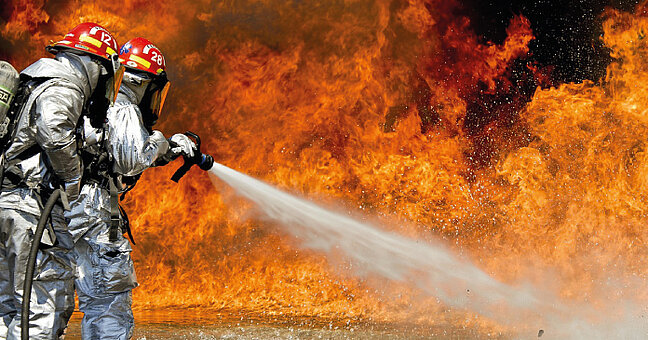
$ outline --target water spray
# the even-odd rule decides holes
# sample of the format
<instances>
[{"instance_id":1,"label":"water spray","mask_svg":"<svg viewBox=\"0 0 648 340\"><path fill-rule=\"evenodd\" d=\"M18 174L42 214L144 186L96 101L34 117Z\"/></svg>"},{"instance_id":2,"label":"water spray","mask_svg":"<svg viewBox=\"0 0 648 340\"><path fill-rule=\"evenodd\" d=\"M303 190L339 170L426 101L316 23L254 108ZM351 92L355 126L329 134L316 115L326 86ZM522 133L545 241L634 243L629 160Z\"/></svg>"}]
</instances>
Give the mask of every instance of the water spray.
<instances>
[{"instance_id":1,"label":"water spray","mask_svg":"<svg viewBox=\"0 0 648 340\"><path fill-rule=\"evenodd\" d=\"M628 327L625 320L614 322L605 329L593 329L587 320L595 310L576 310L562 303L558 297L551 292L543 292L532 286L515 286L499 281L469 261L456 255L440 242L424 242L397 234L321 207L314 203L282 191L264 182L241 173L214 161L212 156L202 153L200 136L188 131L184 134L195 141L197 149L193 157L183 156L185 162L174 174L171 179L177 182L195 165L226 183L241 196L255 203L261 213L260 217L276 222L285 231L301 241L301 247L326 252L340 252L348 259L359 265L364 271L376 274L390 281L406 282L451 307L467 310L499 322L513 326L521 324L552 325L552 337L575 339L583 337L601 339L620 336L625 337L644 333L643 327ZM530 326L523 329L515 327L521 335L541 338L546 332L546 328L540 329Z\"/></svg>"},{"instance_id":2,"label":"water spray","mask_svg":"<svg viewBox=\"0 0 648 340\"><path fill-rule=\"evenodd\" d=\"M409 282L431 296L436 296L447 305L473 311L500 321L522 317L538 318L537 311L551 309L541 296L527 289L518 289L497 280L469 262L456 256L442 244L429 244L405 237L333 212L308 201L279 190L268 184L241 173L214 161L212 156L202 153L200 137L189 131L184 134L193 139L198 149L192 158L184 156L184 163L174 174L171 179L177 182L195 165L215 176L230 186L240 195L255 203L266 218L279 223L289 233L300 240L305 248L328 252L333 249L344 252L345 257L360 265L363 269L390 280Z\"/></svg>"},{"instance_id":3,"label":"water spray","mask_svg":"<svg viewBox=\"0 0 648 340\"><path fill-rule=\"evenodd\" d=\"M260 218L277 222L286 232L299 240L302 246L316 251L341 253L364 271L378 275L391 281L406 282L439 299L449 306L470 310L479 314L504 321L524 315L534 317L535 310L544 308L544 299L530 290L516 288L495 279L466 259L454 255L452 251L439 242L430 243L410 238L324 208L314 203L282 191L268 184L215 162L210 172L235 190L238 194L255 203L261 213Z\"/></svg>"},{"instance_id":4,"label":"water spray","mask_svg":"<svg viewBox=\"0 0 648 340\"><path fill-rule=\"evenodd\" d=\"M236 171L219 163L214 163L209 172L235 190L237 194L255 203L260 213L259 218L274 221L284 231L299 241L301 247L328 253L340 253L359 267L364 272L372 273L391 281L404 282L437 299L450 307L466 310L512 327L519 337L542 338L580 339L636 338L646 334L646 327L638 323L636 318L613 320L608 317L605 327L592 327L591 321L600 316L600 312L590 306L565 304L554 292L531 285L513 285L500 281L478 267L469 260L458 256L441 242L417 240L324 208L314 203L282 191L269 184Z\"/></svg>"}]
</instances>

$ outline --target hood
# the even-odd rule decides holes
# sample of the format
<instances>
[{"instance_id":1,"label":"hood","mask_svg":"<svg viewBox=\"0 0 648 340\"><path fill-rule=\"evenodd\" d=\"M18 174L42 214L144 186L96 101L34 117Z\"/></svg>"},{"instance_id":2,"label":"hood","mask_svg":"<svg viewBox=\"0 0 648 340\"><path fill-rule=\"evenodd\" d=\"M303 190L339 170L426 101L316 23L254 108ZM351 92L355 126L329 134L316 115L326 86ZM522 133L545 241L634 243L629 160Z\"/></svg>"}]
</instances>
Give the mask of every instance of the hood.
<instances>
[{"instance_id":1,"label":"hood","mask_svg":"<svg viewBox=\"0 0 648 340\"><path fill-rule=\"evenodd\" d=\"M143 97L143 91L135 91L129 87L122 83L117 98L116 102L126 102L131 103L135 105L139 105Z\"/></svg>"},{"instance_id":2,"label":"hood","mask_svg":"<svg viewBox=\"0 0 648 340\"><path fill-rule=\"evenodd\" d=\"M136 105L140 104L146 92L146 90L150 82L150 78L143 77L131 72L127 68L122 82L120 88L117 101L128 101Z\"/></svg>"}]
</instances>

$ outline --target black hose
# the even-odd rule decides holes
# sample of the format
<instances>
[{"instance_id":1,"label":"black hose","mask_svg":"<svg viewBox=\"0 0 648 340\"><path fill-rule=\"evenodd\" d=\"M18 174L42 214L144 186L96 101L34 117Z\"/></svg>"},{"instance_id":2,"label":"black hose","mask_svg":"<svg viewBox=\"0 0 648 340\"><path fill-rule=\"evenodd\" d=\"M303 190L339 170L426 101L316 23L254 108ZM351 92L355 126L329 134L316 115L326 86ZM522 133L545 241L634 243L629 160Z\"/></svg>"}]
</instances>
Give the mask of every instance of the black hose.
<instances>
[{"instance_id":1,"label":"black hose","mask_svg":"<svg viewBox=\"0 0 648 340\"><path fill-rule=\"evenodd\" d=\"M26 269L23 290L23 295L21 315L21 340L29 340L29 317L31 293L38 250L41 239L44 232L45 226L50 214L60 195L60 189L55 189L44 206L42 213L35 231L28 259Z\"/></svg>"}]
</instances>

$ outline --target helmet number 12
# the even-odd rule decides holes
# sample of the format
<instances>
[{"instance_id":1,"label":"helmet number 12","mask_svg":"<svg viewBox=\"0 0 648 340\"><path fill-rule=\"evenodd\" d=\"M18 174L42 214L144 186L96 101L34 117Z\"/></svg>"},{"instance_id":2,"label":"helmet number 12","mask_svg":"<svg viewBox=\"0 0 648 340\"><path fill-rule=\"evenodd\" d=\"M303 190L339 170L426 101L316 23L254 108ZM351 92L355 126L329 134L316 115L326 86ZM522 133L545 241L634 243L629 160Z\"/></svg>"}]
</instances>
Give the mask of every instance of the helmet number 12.
<instances>
[{"instance_id":1,"label":"helmet number 12","mask_svg":"<svg viewBox=\"0 0 648 340\"><path fill-rule=\"evenodd\" d=\"M111 46L112 39L110 35L105 32L102 31L101 34L101 40L108 45Z\"/></svg>"}]
</instances>

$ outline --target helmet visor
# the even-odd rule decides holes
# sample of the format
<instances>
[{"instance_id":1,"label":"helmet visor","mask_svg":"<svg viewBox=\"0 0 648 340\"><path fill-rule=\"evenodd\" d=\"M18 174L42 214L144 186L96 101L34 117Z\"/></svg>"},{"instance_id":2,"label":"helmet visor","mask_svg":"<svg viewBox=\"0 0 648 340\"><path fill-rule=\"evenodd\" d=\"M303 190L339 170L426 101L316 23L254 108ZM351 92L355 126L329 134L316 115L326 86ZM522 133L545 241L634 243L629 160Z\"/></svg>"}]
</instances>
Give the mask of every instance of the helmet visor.
<instances>
[{"instance_id":1,"label":"helmet visor","mask_svg":"<svg viewBox=\"0 0 648 340\"><path fill-rule=\"evenodd\" d=\"M115 103L116 99L118 93L123 79L125 69L121 64L115 72L113 77L109 78L108 82L106 85L106 97L109 101L111 106Z\"/></svg>"},{"instance_id":2,"label":"helmet visor","mask_svg":"<svg viewBox=\"0 0 648 340\"><path fill-rule=\"evenodd\" d=\"M106 96L111 106L115 103L118 92L122 82L125 69L123 65L119 61L119 54L111 54L109 57L109 62L106 66L109 76L112 75L107 81L106 86Z\"/></svg>"},{"instance_id":3,"label":"helmet visor","mask_svg":"<svg viewBox=\"0 0 648 340\"><path fill-rule=\"evenodd\" d=\"M159 118L170 87L170 83L171 82L167 81L162 88L156 89L151 95L151 105L150 107L152 112L155 116Z\"/></svg>"}]
</instances>

